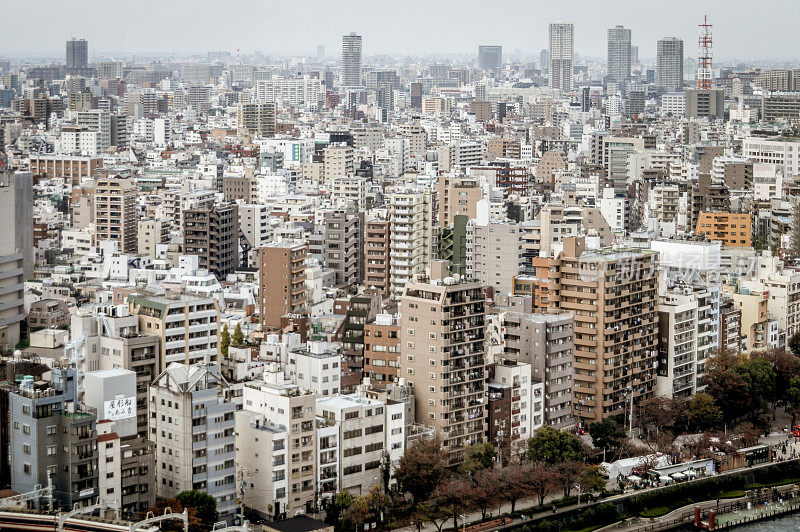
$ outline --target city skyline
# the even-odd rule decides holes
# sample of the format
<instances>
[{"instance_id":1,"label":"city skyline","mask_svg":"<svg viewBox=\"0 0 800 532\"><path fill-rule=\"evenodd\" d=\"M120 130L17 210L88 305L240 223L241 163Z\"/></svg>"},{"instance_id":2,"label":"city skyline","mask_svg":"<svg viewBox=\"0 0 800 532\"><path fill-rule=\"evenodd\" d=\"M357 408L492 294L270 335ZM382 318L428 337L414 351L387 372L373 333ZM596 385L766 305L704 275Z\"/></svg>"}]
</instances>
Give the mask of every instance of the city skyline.
<instances>
[{"instance_id":1,"label":"city skyline","mask_svg":"<svg viewBox=\"0 0 800 532\"><path fill-rule=\"evenodd\" d=\"M364 57L383 54L410 56L442 54L477 54L477 45L489 42L502 45L510 56L518 49L526 56L534 56L547 45L549 23L563 20L575 24L575 51L581 56L603 58L606 54L607 29L620 24L632 30L632 46L638 46L640 59L655 59L657 39L674 36L687 42L686 57L696 57L697 25L705 14L714 25L716 61L725 62L740 59L782 61L799 59L800 54L793 51L791 21L800 15L800 4L785 0L772 7L786 15L768 20L752 19L745 35L729 2L714 0L699 6L685 0L648 8L646 14L624 9L626 2L612 1L599 6L585 1L555 6L538 4L520 5L505 1L495 5L485 16L473 17L477 3L469 1L463 4L464 10L453 11L449 6L411 1L407 8L388 17L382 9L360 0L351 0L331 5L311 0L301 6L263 5L247 1L231 2L228 17L215 17L213 27L197 15L210 12L194 3L189 11L182 0L164 5L146 0L139 9L122 17L114 16L115 7L88 2L78 5L53 5L39 0L28 4L31 10L46 9L50 16L44 20L36 39L30 39L25 26L10 27L0 35L0 56L49 58L63 55L63 42L73 36L89 40L89 57L123 54L190 54L218 50L247 53L258 51L271 55L315 55L316 45L324 44L327 58L338 57L343 33L356 32L364 37ZM428 21L447 16L458 31L441 31L441 25L431 25L431 31L420 31L415 12ZM198 29L208 29L201 40L196 38ZM160 13L156 20L148 13ZM176 18L186 24L174 25Z\"/></svg>"}]
</instances>

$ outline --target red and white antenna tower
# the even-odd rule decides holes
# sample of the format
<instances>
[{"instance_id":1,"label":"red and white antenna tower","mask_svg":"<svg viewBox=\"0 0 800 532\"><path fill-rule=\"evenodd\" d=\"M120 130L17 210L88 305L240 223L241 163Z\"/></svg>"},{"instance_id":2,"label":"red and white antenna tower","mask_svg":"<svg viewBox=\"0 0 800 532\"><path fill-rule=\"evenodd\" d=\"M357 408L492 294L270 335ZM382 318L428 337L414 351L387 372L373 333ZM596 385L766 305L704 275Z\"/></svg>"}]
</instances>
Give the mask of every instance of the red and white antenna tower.
<instances>
[{"instance_id":1,"label":"red and white antenna tower","mask_svg":"<svg viewBox=\"0 0 800 532\"><path fill-rule=\"evenodd\" d=\"M713 77L712 68L712 25L708 23L706 14L703 24L699 24L698 57L698 70L697 74L698 82L698 89L711 89Z\"/></svg>"}]
</instances>

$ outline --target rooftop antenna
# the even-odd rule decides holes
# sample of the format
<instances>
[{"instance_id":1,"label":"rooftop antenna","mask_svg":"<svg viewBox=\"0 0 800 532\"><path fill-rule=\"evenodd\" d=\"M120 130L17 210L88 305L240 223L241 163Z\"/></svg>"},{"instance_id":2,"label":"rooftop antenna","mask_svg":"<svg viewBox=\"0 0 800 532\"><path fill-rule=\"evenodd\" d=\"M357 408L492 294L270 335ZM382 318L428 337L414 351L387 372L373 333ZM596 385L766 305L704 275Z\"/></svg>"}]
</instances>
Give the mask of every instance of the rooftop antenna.
<instances>
[{"instance_id":1,"label":"rooftop antenna","mask_svg":"<svg viewBox=\"0 0 800 532\"><path fill-rule=\"evenodd\" d=\"M708 23L706 14L703 24L699 24L698 57L698 89L704 90L708 90L712 88L712 82L713 78L712 69L712 25Z\"/></svg>"}]
</instances>

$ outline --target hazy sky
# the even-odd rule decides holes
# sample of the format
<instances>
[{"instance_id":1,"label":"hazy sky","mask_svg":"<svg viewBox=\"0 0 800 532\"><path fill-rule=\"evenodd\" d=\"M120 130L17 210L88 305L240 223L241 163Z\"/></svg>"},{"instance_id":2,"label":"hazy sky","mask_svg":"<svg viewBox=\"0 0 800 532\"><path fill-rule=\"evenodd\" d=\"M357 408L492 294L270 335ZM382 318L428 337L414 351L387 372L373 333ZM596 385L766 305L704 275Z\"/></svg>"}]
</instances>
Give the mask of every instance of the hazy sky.
<instances>
[{"instance_id":1,"label":"hazy sky","mask_svg":"<svg viewBox=\"0 0 800 532\"><path fill-rule=\"evenodd\" d=\"M64 41L71 36L88 38L90 55L120 52L201 52L223 50L249 52L260 50L268 54L315 53L316 44L324 44L327 56L339 55L341 34L356 31L364 36L364 55L379 54L476 53L478 44L502 44L507 55L516 49L532 54L547 46L547 23L563 19L575 24L576 52L583 55L605 56L607 28L620 23L632 29L632 43L639 46L641 57L655 57L656 40L667 35L684 38L686 55L696 57L697 25L706 13L714 25L714 48L717 59L788 59L800 57L800 43L797 38L800 15L800 0L661 0L651 1L591 0L151 0L24 0L0 0L0 12L12 19L4 21L0 33L0 56L26 54L64 54Z\"/></svg>"}]
</instances>

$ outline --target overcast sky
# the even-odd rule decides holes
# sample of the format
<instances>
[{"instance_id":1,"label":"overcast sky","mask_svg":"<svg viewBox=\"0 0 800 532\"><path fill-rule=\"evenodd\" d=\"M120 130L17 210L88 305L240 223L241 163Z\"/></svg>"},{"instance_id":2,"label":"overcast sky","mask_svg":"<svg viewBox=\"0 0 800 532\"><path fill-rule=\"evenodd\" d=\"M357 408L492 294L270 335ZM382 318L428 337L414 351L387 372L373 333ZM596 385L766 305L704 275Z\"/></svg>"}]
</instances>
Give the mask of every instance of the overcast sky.
<instances>
[{"instance_id":1,"label":"overcast sky","mask_svg":"<svg viewBox=\"0 0 800 532\"><path fill-rule=\"evenodd\" d=\"M590 0L142 0L121 1L117 0L0 0L0 12L7 16L0 29L0 56L27 54L64 54L64 41L71 36L88 38L90 55L120 53L161 52L183 53L222 50L249 52L259 50L269 54L314 54L317 44L325 44L327 56L339 55L341 34L356 31L364 36L364 55L387 54L475 53L479 44L502 44L507 55L518 49L532 54L547 46L547 24L564 19L575 24L575 51L582 55L605 56L607 28L620 24L632 29L632 42L640 48L640 57L655 57L656 40L667 35L684 38L686 55L696 57L697 25L706 13L714 26L714 56L721 60L739 59L782 60L800 57L800 43L797 38L800 15L800 0L658 0L654 1Z\"/></svg>"}]
</instances>

